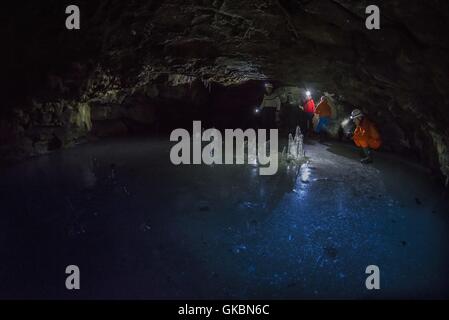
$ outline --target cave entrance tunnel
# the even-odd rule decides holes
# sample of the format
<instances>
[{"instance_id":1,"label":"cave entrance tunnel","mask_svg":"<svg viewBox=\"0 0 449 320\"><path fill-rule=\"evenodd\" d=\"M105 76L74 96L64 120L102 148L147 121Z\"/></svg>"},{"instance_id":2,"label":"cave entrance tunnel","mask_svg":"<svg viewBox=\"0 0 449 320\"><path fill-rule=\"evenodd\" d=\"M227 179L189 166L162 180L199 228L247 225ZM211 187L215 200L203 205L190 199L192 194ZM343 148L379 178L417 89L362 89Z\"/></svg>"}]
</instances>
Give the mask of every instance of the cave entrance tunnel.
<instances>
[{"instance_id":1,"label":"cave entrance tunnel","mask_svg":"<svg viewBox=\"0 0 449 320\"><path fill-rule=\"evenodd\" d=\"M352 107L335 92L336 124L335 137L323 144L310 140L305 144L306 158L299 164L280 162L278 173L272 176L260 176L256 167L250 165L236 166L174 166L169 160L170 147L169 132L176 128L192 129L192 120L202 120L204 128L250 128L258 125L254 108L260 104L264 91L264 81L249 81L239 85L225 86L196 81L176 86L157 84L149 87L146 94L133 94L119 104L91 103L92 134L103 139L20 163L1 173L2 220L0 232L9 246L2 246L3 268L8 276L1 281L0 297L33 298L72 298L71 294L53 274L62 274L67 265L77 264L83 272L83 289L77 295L82 298L365 298L391 298L448 297L449 238L448 203L444 188L430 179L427 169L402 157L385 152L377 153L373 165L365 166L359 163L357 151L350 141L340 142L337 138L341 121L348 117ZM378 265L382 275L382 290L367 291L365 286L366 266ZM274 82L281 94L291 91L299 97L306 88ZM316 101L325 93L308 87Z\"/></svg>"}]
</instances>

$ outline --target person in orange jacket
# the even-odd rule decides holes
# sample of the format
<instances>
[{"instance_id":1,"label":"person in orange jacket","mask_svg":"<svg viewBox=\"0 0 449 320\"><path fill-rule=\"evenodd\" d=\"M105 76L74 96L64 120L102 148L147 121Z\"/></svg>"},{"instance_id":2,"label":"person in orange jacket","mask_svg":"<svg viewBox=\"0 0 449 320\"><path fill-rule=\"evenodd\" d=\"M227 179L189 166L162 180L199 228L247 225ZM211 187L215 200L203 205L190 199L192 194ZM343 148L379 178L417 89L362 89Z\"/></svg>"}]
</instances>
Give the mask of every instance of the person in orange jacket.
<instances>
[{"instance_id":1,"label":"person in orange jacket","mask_svg":"<svg viewBox=\"0 0 449 320\"><path fill-rule=\"evenodd\" d=\"M379 149L382 143L380 135L377 129L373 123L363 114L361 110L357 109L352 111L350 119L351 118L356 125L356 128L353 136L353 140L357 147L361 148L363 150L364 158L361 159L361 163L367 164L373 162L371 152L372 148L373 150Z\"/></svg>"},{"instance_id":2,"label":"person in orange jacket","mask_svg":"<svg viewBox=\"0 0 449 320\"><path fill-rule=\"evenodd\" d=\"M320 103L316 106L314 114L315 113L319 118L318 122L315 128L315 131L318 135L319 133L320 141L324 141L324 136L327 130L328 123L329 123L332 112L326 97L322 95Z\"/></svg>"}]
</instances>

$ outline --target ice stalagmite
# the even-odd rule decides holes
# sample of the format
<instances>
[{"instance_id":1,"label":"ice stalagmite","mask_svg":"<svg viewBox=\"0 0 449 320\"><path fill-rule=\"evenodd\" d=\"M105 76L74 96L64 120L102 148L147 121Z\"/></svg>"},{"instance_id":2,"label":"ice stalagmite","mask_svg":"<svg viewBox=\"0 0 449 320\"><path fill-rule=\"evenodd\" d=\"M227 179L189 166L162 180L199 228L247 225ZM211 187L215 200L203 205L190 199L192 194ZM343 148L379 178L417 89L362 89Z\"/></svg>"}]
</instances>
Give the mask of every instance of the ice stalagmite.
<instances>
[{"instance_id":1,"label":"ice stalagmite","mask_svg":"<svg viewBox=\"0 0 449 320\"><path fill-rule=\"evenodd\" d=\"M289 159L299 161L297 160L302 160L305 156L303 145L303 136L301 132L299 125L296 130L295 137L293 138L292 134L289 134L288 149L288 153L287 158Z\"/></svg>"},{"instance_id":2,"label":"ice stalagmite","mask_svg":"<svg viewBox=\"0 0 449 320\"><path fill-rule=\"evenodd\" d=\"M303 135L302 135L300 127L298 126L296 130L295 138L295 142L297 146L296 148L297 154L297 160L300 160L304 158L305 156L303 142Z\"/></svg>"},{"instance_id":3,"label":"ice stalagmite","mask_svg":"<svg viewBox=\"0 0 449 320\"><path fill-rule=\"evenodd\" d=\"M296 151L296 146L294 142L294 140L292 134L289 134L288 149L288 159L295 159Z\"/></svg>"}]
</instances>

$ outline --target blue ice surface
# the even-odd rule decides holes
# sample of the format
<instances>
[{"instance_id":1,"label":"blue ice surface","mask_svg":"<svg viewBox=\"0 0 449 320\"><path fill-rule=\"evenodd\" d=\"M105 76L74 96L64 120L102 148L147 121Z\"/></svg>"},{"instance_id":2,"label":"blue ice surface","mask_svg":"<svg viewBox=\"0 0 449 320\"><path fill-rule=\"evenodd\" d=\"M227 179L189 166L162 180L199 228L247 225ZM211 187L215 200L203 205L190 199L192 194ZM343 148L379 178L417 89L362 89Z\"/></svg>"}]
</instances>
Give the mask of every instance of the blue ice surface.
<instances>
[{"instance_id":1,"label":"blue ice surface","mask_svg":"<svg viewBox=\"0 0 449 320\"><path fill-rule=\"evenodd\" d=\"M167 140L151 138L120 138L101 141L30 160L0 171L0 198L2 205L0 217L0 298L84 298L211 299L215 298L318 299L448 298L449 235L448 196L443 187L432 181L424 168L389 154L376 154L374 165L359 164L357 151L352 146L333 142L326 145L314 143L305 146L308 162L295 169L282 165L275 176L260 176L255 166L212 165L173 166L169 160L170 144ZM82 290L75 294L65 289L65 266L77 264L82 272ZM381 290L368 291L365 286L367 265L379 265Z\"/></svg>"}]
</instances>

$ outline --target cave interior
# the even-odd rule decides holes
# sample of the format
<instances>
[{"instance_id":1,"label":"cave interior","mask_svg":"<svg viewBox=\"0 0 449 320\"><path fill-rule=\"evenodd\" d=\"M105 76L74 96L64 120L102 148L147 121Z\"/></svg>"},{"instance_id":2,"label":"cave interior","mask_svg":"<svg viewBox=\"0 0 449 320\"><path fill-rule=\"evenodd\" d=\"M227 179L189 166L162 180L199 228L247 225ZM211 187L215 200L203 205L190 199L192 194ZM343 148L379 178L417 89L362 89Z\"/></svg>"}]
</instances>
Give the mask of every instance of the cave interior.
<instances>
[{"instance_id":1,"label":"cave interior","mask_svg":"<svg viewBox=\"0 0 449 320\"><path fill-rule=\"evenodd\" d=\"M449 176L449 71L448 48L449 2L440 0L416 1L284 0L191 0L76 1L81 13L81 29L67 31L65 8L72 2L51 0L40 2L11 4L4 22L3 102L0 108L0 163L2 256L0 298L236 298L449 298L449 285L446 271L449 264L449 203L447 191ZM299 104L308 90L317 102L323 95L331 97L333 114L326 143L305 139L306 165L300 165L292 176L290 166L281 166L273 177L262 177L250 166L174 166L169 162L170 132L178 127L191 130L193 121L201 121L204 128L260 128L261 119L254 111L261 103L267 83L272 83L283 104ZM383 143L372 165L359 164L358 152L342 125L356 107L377 124ZM65 290L63 269L73 263L83 270L85 289L75 293ZM373 263L383 270L383 290L367 291L364 286L365 268ZM375 2L381 10L381 29L367 30L365 8ZM282 123L279 128L280 148L286 145L289 131Z\"/></svg>"}]
</instances>

